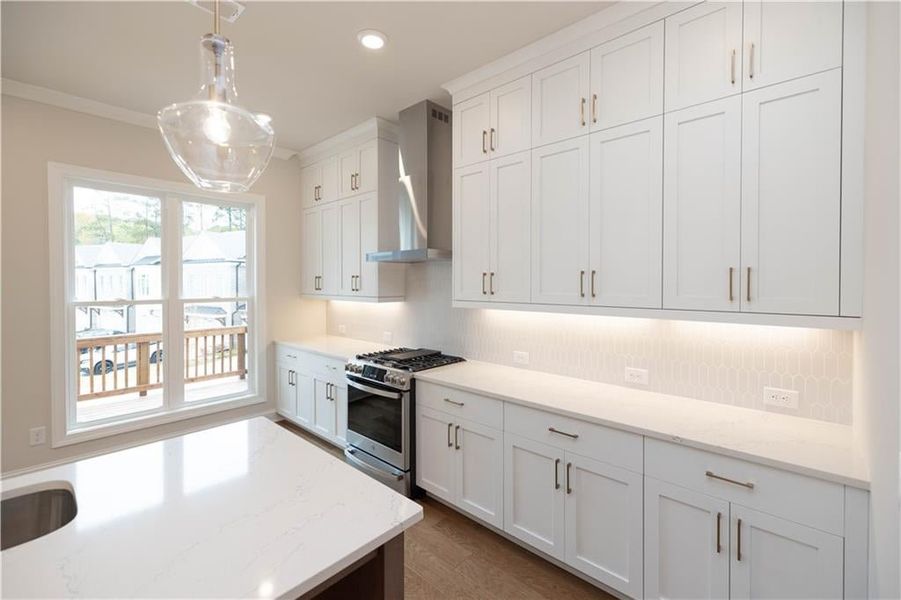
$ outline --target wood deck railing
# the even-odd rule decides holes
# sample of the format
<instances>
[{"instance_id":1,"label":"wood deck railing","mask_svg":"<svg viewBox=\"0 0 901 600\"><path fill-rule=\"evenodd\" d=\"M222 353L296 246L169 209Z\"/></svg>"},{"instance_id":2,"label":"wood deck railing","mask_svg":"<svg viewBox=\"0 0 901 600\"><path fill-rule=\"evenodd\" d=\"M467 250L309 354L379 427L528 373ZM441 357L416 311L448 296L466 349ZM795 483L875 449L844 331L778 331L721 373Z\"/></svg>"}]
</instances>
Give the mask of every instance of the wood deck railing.
<instances>
[{"instance_id":1,"label":"wood deck railing","mask_svg":"<svg viewBox=\"0 0 901 600\"><path fill-rule=\"evenodd\" d=\"M75 346L80 360L77 366L78 400L84 400L133 393L145 396L148 391L162 387L164 351L161 332L104 336L78 339ZM246 326L187 330L184 334L184 378L186 383L236 376L242 379L246 378Z\"/></svg>"}]
</instances>

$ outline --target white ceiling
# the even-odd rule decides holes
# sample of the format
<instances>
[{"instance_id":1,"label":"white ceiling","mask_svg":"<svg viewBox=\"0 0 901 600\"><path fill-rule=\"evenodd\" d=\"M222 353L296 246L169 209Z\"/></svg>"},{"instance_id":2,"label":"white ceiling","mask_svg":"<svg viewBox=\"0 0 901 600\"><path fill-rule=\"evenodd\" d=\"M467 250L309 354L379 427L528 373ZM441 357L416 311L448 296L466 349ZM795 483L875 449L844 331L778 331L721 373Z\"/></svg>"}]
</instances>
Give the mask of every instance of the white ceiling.
<instances>
[{"instance_id":1,"label":"white ceiling","mask_svg":"<svg viewBox=\"0 0 901 600\"><path fill-rule=\"evenodd\" d=\"M235 45L238 89L243 106L272 115L280 147L302 149L375 115L394 120L399 110L425 98L447 103L448 99L440 85L610 5L602 2L251 2L235 25L223 22L222 31ZM170 103L192 97L199 87L199 37L211 29L211 17L187 2L2 2L2 77L149 114ZM380 52L365 51L356 41L356 32L370 27L387 33L388 45Z\"/></svg>"}]
</instances>

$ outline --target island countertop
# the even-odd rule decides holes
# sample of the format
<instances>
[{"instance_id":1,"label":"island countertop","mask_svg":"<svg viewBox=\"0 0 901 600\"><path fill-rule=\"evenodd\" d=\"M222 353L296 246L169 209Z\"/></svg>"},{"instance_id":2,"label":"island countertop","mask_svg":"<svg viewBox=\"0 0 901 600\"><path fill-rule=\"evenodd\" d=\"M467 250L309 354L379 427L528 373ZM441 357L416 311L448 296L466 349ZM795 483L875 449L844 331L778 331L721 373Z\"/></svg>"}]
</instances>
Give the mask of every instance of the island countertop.
<instances>
[{"instance_id":1,"label":"island countertop","mask_svg":"<svg viewBox=\"0 0 901 600\"><path fill-rule=\"evenodd\" d=\"M298 597L392 539L423 518L421 507L265 418L259 417L18 476L2 482L4 498L47 487L65 487L75 493L78 511L73 521L52 533L2 552L3 597Z\"/></svg>"}]
</instances>

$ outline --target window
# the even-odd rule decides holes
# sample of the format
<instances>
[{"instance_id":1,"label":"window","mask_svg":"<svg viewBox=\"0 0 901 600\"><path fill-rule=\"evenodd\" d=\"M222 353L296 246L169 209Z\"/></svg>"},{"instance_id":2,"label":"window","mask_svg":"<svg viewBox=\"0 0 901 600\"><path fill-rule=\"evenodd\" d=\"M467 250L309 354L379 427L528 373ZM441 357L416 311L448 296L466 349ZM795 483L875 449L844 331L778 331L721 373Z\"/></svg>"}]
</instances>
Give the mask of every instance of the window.
<instances>
[{"instance_id":1,"label":"window","mask_svg":"<svg viewBox=\"0 0 901 600\"><path fill-rule=\"evenodd\" d=\"M53 445L60 445L264 400L263 339L260 332L261 281L257 233L262 219L262 198L253 194L233 195L200 192L190 186L51 164L49 172L52 272L52 308L54 409Z\"/></svg>"}]
</instances>

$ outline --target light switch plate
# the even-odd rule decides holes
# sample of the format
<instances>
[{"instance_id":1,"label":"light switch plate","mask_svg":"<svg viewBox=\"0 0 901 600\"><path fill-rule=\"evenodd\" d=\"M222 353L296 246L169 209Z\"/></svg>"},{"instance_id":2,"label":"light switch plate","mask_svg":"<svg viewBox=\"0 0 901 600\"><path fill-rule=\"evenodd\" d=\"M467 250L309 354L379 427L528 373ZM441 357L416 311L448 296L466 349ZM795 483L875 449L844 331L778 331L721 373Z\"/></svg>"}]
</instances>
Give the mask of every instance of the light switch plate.
<instances>
[{"instance_id":1,"label":"light switch plate","mask_svg":"<svg viewBox=\"0 0 901 600\"><path fill-rule=\"evenodd\" d=\"M41 427L36 427L29 430L29 442L30 446L34 446L41 445L46 443L46 427L40 426Z\"/></svg>"},{"instance_id":2,"label":"light switch plate","mask_svg":"<svg viewBox=\"0 0 901 600\"><path fill-rule=\"evenodd\" d=\"M522 351L513 351L513 363L521 365L529 365L529 353Z\"/></svg>"},{"instance_id":3,"label":"light switch plate","mask_svg":"<svg viewBox=\"0 0 901 600\"><path fill-rule=\"evenodd\" d=\"M630 367L626 367L624 376L626 384L647 386L649 382L649 373L647 369L636 368Z\"/></svg>"},{"instance_id":4,"label":"light switch plate","mask_svg":"<svg viewBox=\"0 0 901 600\"><path fill-rule=\"evenodd\" d=\"M390 331L383 331L383 333L382 337L383 343L385 343L389 344L393 342L393 333Z\"/></svg>"},{"instance_id":5,"label":"light switch plate","mask_svg":"<svg viewBox=\"0 0 901 600\"><path fill-rule=\"evenodd\" d=\"M787 409L799 409L799 392L794 390L771 387L765 387L763 393L763 399L764 405Z\"/></svg>"},{"instance_id":6,"label":"light switch plate","mask_svg":"<svg viewBox=\"0 0 901 600\"><path fill-rule=\"evenodd\" d=\"M341 335L345 335L347 330L346 325L342 324L338 324L338 333Z\"/></svg>"}]
</instances>

